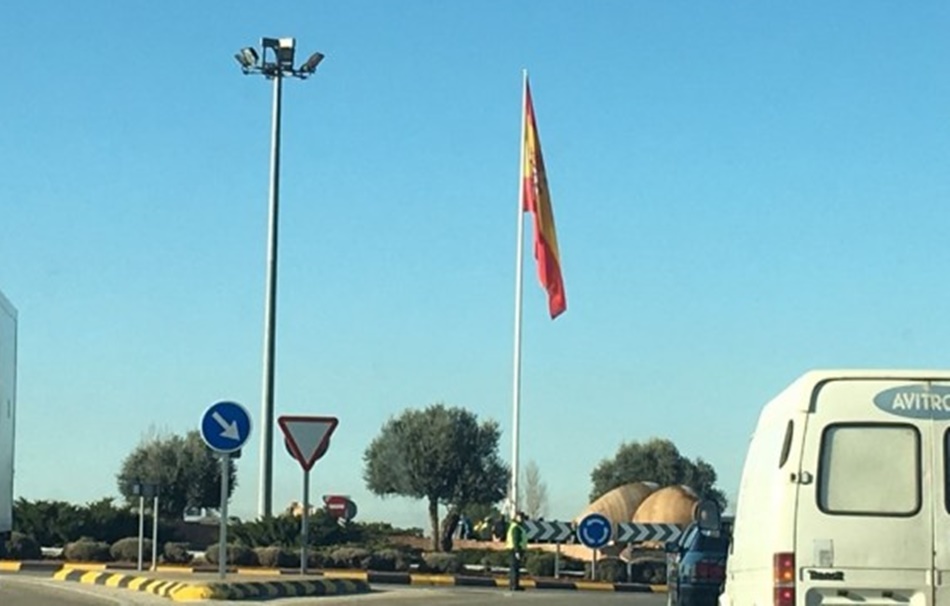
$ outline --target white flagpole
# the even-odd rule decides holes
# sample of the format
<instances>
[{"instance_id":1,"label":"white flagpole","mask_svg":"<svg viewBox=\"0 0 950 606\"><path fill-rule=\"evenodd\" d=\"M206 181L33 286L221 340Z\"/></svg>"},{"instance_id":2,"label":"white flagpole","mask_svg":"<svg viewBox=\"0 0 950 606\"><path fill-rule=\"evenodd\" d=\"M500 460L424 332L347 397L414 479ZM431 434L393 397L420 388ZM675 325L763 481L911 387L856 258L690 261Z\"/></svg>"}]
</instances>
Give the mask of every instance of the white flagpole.
<instances>
[{"instance_id":1,"label":"white flagpole","mask_svg":"<svg viewBox=\"0 0 950 606\"><path fill-rule=\"evenodd\" d=\"M518 202L515 290L514 352L513 361L513 407L511 473L509 501L512 517L518 510L519 446L520 418L522 309L523 274L524 206L524 189L523 184L525 160L525 128L528 74L525 68L523 76L522 122L521 127Z\"/></svg>"}]
</instances>

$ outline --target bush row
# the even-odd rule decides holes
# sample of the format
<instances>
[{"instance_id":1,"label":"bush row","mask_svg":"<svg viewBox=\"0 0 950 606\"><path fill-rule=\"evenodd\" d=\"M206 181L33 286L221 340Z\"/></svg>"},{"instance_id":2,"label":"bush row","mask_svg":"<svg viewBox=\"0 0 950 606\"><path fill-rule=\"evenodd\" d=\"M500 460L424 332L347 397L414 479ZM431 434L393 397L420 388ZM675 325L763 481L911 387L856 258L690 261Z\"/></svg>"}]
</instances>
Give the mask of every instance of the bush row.
<instances>
[{"instance_id":1,"label":"bush row","mask_svg":"<svg viewBox=\"0 0 950 606\"><path fill-rule=\"evenodd\" d=\"M344 546L308 552L308 567L404 572L414 567L421 572L456 574L464 572L466 565L483 566L486 570L492 567L508 567L510 557L507 551L485 550L467 550L449 553L422 553L407 549L384 548L375 550L354 546ZM128 537L111 544L87 538L66 544L62 556L66 561L83 562L137 562L139 545L137 537ZM298 549L282 547L249 547L232 543L227 549L227 564L239 566L259 566L271 568L294 568L300 566L300 553ZM631 581L653 583L663 582L663 571L649 563L635 564L628 580L626 564L617 560L605 560L598 563L596 573L599 580L615 582ZM30 536L15 531L6 545L9 558L20 560L42 559L41 546ZM554 576L555 556L552 552L532 552L525 557L524 567L530 576L543 577ZM185 543L169 542L162 545L160 561L167 564L192 564L192 556ZM219 549L216 544L205 551L204 558L208 564L218 564ZM561 570L583 570L583 563L561 557ZM143 546L143 559L151 561L152 541L145 538Z\"/></svg>"},{"instance_id":2,"label":"bush row","mask_svg":"<svg viewBox=\"0 0 950 606\"><path fill-rule=\"evenodd\" d=\"M645 559L633 562L629 565L625 562L615 558L597 561L595 575L596 580L611 582L624 582L654 584L666 584L666 563L662 560ZM591 568L588 563L585 567L586 577L591 578Z\"/></svg>"},{"instance_id":3,"label":"bush row","mask_svg":"<svg viewBox=\"0 0 950 606\"><path fill-rule=\"evenodd\" d=\"M510 564L508 551L487 551L481 554L464 551L448 553L421 553L390 548L374 550L353 546L345 546L308 553L308 567L332 569L358 569L385 572L404 572L414 568L420 572L455 574L465 573L467 565L483 566L487 570L492 567L506 567ZM250 548L239 545L229 545L227 558L230 565L290 568L300 566L300 552L278 547ZM532 577L552 577L555 571L555 554L547 552L528 552L523 566ZM561 557L561 570L584 570L583 563ZM213 565L218 563L218 547L211 547L205 553L205 560ZM612 570L607 563L607 568L600 578L607 578Z\"/></svg>"},{"instance_id":4,"label":"bush row","mask_svg":"<svg viewBox=\"0 0 950 606\"><path fill-rule=\"evenodd\" d=\"M383 571L408 571L413 563L418 563L412 552L389 548L371 550L361 547L346 546L320 550L312 550L308 552L308 568L319 568L357 569ZM286 568L294 568L300 565L300 549L281 547L262 547L252 548L242 545L233 544L227 546L227 561L228 565ZM219 560L219 546L211 546L204 552L204 559L210 564L217 564Z\"/></svg>"},{"instance_id":5,"label":"bush row","mask_svg":"<svg viewBox=\"0 0 950 606\"><path fill-rule=\"evenodd\" d=\"M137 562L139 550L138 537L128 537L111 544L86 538L67 544L63 551L63 557L66 561L87 562ZM192 556L188 550L188 545L184 543L168 542L163 545L160 554L160 563L171 564L189 564L192 560ZM153 546L151 539L144 539L142 546L143 559L150 562Z\"/></svg>"},{"instance_id":6,"label":"bush row","mask_svg":"<svg viewBox=\"0 0 950 606\"><path fill-rule=\"evenodd\" d=\"M84 538L67 544L63 550L62 556L66 561L85 562L136 562L138 558L138 538L132 537L118 540L111 545L107 543L89 538ZM14 531L6 544L6 552L8 557L15 560L37 560L43 557L41 546L32 536ZM168 542L161 547L161 562L171 564L186 564L193 560L186 543ZM152 551L152 541L146 538L143 542L143 558L150 560Z\"/></svg>"},{"instance_id":7,"label":"bush row","mask_svg":"<svg viewBox=\"0 0 950 606\"><path fill-rule=\"evenodd\" d=\"M30 501L20 498L14 504L14 530L34 538L40 545L48 547L65 547L66 543L76 542L86 536L111 545L125 537L136 535L139 521L137 511L129 504L106 498L80 506L62 501ZM350 543L360 543L373 546L386 544L391 536L422 536L421 528L401 529L386 523L365 523L355 522L341 525L323 509L317 509L310 517L310 540L313 545L338 545ZM292 547L299 544L300 518L285 513L271 518L230 524L230 532L234 542L253 547L279 546ZM159 536L171 541L200 541L186 531L183 521L160 519L159 524ZM194 545L196 549L203 549L209 542L203 537L203 542Z\"/></svg>"}]
</instances>

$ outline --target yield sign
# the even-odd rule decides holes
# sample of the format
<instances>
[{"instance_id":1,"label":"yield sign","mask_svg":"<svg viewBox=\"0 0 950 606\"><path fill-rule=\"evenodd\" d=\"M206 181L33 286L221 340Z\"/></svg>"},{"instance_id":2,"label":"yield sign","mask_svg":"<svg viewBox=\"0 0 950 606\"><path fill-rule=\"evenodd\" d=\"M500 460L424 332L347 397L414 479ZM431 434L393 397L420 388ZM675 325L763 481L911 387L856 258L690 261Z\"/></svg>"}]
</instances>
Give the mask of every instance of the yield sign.
<instances>
[{"instance_id":1,"label":"yield sign","mask_svg":"<svg viewBox=\"0 0 950 606\"><path fill-rule=\"evenodd\" d=\"M338 419L334 417L296 416L280 416L278 420L278 424L284 435L291 452L305 471L309 471L317 460L325 452L328 440L338 424Z\"/></svg>"}]
</instances>

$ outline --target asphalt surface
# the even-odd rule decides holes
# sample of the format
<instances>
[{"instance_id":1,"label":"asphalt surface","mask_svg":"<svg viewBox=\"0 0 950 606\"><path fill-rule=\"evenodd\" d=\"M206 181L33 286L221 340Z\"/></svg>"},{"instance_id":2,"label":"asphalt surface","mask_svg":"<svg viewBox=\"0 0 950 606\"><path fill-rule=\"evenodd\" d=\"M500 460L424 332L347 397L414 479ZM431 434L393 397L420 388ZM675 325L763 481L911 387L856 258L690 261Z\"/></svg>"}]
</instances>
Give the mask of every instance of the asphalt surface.
<instances>
[{"instance_id":1,"label":"asphalt surface","mask_svg":"<svg viewBox=\"0 0 950 606\"><path fill-rule=\"evenodd\" d=\"M50 581L30 578L22 578L2 576L0 580L0 604L7 606L99 606L107 605L113 606L117 603L112 598L87 591L75 591L75 588L62 583L54 584Z\"/></svg>"},{"instance_id":2,"label":"asphalt surface","mask_svg":"<svg viewBox=\"0 0 950 606\"><path fill-rule=\"evenodd\" d=\"M276 606L342 606L350 604L370 606L381 605L408 606L419 604L426 606L489 606L512 604L566 606L578 604L604 606L622 605L647 606L660 606L666 602L665 594L641 594L585 591L529 590L514 593L504 590L454 587L424 588L396 588L378 587L370 594L335 597L310 597L269 600L266 604ZM0 576L0 605L5 606L113 606L120 604L139 606L153 606L175 604L169 599L129 590L54 581L50 579L20 575L16 576ZM215 606L236 605L242 602L210 600L198 603Z\"/></svg>"}]
</instances>

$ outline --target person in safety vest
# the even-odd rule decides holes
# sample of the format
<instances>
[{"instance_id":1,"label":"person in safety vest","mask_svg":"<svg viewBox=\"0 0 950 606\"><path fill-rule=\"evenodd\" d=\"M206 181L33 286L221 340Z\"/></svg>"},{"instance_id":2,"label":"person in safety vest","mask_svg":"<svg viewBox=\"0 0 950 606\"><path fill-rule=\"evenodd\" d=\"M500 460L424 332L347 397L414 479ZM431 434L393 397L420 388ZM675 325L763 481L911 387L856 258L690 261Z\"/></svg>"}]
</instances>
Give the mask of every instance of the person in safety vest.
<instances>
[{"instance_id":1,"label":"person in safety vest","mask_svg":"<svg viewBox=\"0 0 950 606\"><path fill-rule=\"evenodd\" d=\"M525 516L520 510L510 522L508 528L506 546L510 553L509 580L509 589L513 591L523 590L519 582L520 574L520 570L527 547L527 538L526 531L523 524Z\"/></svg>"}]
</instances>

